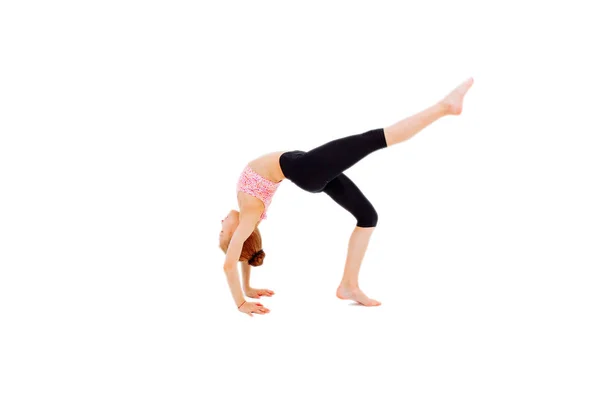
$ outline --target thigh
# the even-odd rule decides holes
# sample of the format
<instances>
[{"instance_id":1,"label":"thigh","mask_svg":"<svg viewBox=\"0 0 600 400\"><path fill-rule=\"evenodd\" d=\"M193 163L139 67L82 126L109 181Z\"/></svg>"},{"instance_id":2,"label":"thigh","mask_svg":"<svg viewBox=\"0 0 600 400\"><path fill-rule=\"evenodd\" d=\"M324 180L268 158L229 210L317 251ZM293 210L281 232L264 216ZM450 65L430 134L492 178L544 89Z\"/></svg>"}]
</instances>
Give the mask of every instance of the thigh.
<instances>
[{"instance_id":1,"label":"thigh","mask_svg":"<svg viewBox=\"0 0 600 400\"><path fill-rule=\"evenodd\" d=\"M337 176L345 171L370 154L387 146L383 128L369 130L363 133L351 135L330 141L305 153L302 158L304 163L309 167L312 167L316 176L318 176L319 180L327 182L332 180Z\"/></svg>"},{"instance_id":2,"label":"thigh","mask_svg":"<svg viewBox=\"0 0 600 400\"><path fill-rule=\"evenodd\" d=\"M322 191L326 194L355 217L357 221L357 226L362 227L374 227L377 223L378 215L373 205L351 179L346 174L342 173L328 183Z\"/></svg>"}]
</instances>

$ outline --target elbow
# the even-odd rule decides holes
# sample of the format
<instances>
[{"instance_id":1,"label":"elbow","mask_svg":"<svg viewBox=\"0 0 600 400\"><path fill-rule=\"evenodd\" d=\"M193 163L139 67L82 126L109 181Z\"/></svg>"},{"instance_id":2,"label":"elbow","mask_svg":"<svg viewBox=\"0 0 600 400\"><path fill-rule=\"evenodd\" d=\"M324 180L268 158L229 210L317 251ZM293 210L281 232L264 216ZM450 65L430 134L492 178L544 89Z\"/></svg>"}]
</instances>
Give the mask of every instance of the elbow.
<instances>
[{"instance_id":1,"label":"elbow","mask_svg":"<svg viewBox=\"0 0 600 400\"><path fill-rule=\"evenodd\" d=\"M237 267L237 263L241 253L242 248L242 244L233 238L229 245L226 255L223 268L226 273L233 270Z\"/></svg>"},{"instance_id":2,"label":"elbow","mask_svg":"<svg viewBox=\"0 0 600 400\"><path fill-rule=\"evenodd\" d=\"M228 273L234 270L235 266L235 264L226 263L223 267L224 272L227 273Z\"/></svg>"},{"instance_id":3,"label":"elbow","mask_svg":"<svg viewBox=\"0 0 600 400\"><path fill-rule=\"evenodd\" d=\"M227 257L223 265L223 270L227 273L228 273L235 270L237 266L237 261L235 261L235 258L231 257Z\"/></svg>"}]
</instances>

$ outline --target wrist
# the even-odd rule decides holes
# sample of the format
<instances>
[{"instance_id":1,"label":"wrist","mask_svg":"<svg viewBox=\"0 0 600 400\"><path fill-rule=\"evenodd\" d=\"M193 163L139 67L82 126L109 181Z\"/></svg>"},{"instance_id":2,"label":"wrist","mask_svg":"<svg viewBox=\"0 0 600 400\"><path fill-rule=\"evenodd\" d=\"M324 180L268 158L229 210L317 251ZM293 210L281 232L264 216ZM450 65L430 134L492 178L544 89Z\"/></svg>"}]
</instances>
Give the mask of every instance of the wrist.
<instances>
[{"instance_id":1,"label":"wrist","mask_svg":"<svg viewBox=\"0 0 600 400\"><path fill-rule=\"evenodd\" d=\"M243 302L239 304L237 308L238 308L238 310L246 303L245 299Z\"/></svg>"}]
</instances>

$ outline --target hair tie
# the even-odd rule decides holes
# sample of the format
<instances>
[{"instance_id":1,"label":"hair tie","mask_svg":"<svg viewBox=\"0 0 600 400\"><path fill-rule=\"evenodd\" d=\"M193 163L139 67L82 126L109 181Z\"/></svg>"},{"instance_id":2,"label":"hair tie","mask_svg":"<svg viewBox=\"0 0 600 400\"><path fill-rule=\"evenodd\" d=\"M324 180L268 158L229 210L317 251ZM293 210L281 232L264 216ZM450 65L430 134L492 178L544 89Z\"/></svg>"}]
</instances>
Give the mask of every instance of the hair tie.
<instances>
[{"instance_id":1,"label":"hair tie","mask_svg":"<svg viewBox=\"0 0 600 400\"><path fill-rule=\"evenodd\" d=\"M258 255L262 250L262 249L254 253L248 261L248 263L249 263L253 262Z\"/></svg>"}]
</instances>

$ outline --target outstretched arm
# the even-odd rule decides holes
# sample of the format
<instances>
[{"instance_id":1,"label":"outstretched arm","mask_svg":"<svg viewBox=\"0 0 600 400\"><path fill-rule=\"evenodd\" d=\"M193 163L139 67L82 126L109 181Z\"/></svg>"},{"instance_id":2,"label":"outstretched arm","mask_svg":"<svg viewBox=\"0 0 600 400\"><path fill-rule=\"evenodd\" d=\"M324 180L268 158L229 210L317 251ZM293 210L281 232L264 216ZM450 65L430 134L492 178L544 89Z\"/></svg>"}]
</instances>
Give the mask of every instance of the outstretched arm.
<instances>
[{"instance_id":1,"label":"outstretched arm","mask_svg":"<svg viewBox=\"0 0 600 400\"><path fill-rule=\"evenodd\" d=\"M239 224L231 239L225 258L224 269L232 295L236 305L240 311L248 313L251 316L253 312L262 313L269 312L260 303L246 303L240 283L237 267L237 263L239 259L243 245L246 240L254 230L260 217L260 213L251 211L250 212L240 213L240 219Z\"/></svg>"},{"instance_id":2,"label":"outstretched arm","mask_svg":"<svg viewBox=\"0 0 600 400\"><path fill-rule=\"evenodd\" d=\"M246 294L250 288L250 266L247 261L243 261L241 262L242 266L242 279L243 289Z\"/></svg>"},{"instance_id":3,"label":"outstretched arm","mask_svg":"<svg viewBox=\"0 0 600 400\"><path fill-rule=\"evenodd\" d=\"M267 289L255 289L250 286L250 276L251 266L246 261L242 261L242 273L243 289L246 296L253 298L259 298L262 296L270 296L274 295L274 291Z\"/></svg>"}]
</instances>

